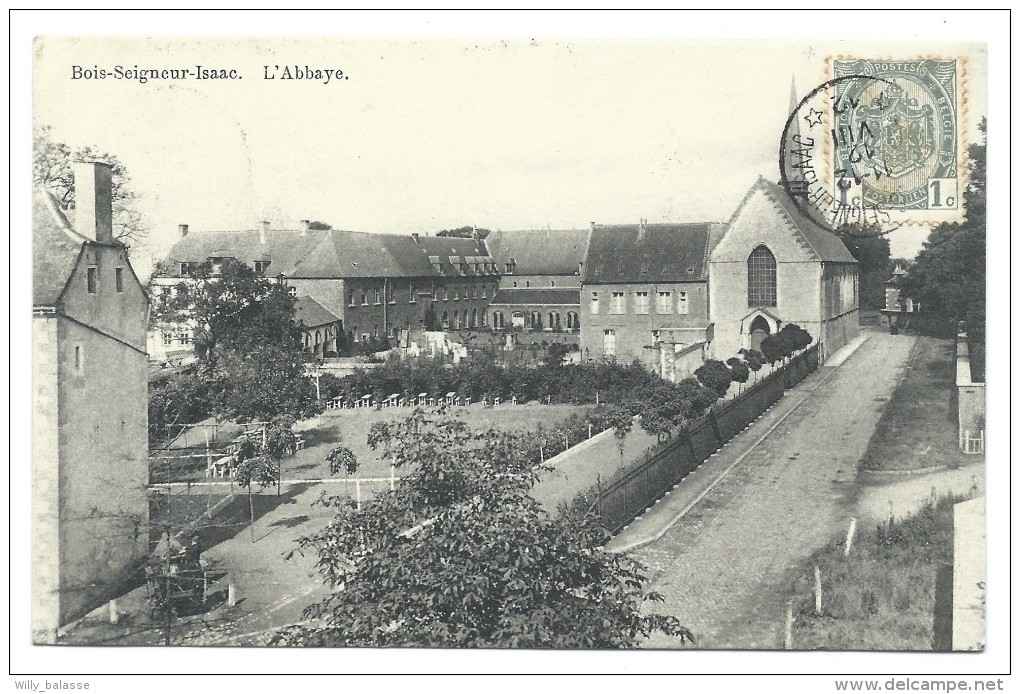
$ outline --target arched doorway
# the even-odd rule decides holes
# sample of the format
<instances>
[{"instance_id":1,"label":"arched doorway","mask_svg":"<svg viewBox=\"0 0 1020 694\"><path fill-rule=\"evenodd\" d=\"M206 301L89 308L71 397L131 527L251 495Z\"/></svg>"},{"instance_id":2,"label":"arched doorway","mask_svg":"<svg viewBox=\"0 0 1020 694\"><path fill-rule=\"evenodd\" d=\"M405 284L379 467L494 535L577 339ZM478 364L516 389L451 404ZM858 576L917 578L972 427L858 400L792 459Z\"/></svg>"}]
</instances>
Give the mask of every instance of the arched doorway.
<instances>
[{"instance_id":1,"label":"arched doorway","mask_svg":"<svg viewBox=\"0 0 1020 694\"><path fill-rule=\"evenodd\" d=\"M750 326L750 348L760 352L762 342L767 335L771 333L771 329L769 323L763 316L759 315L752 322Z\"/></svg>"}]
</instances>

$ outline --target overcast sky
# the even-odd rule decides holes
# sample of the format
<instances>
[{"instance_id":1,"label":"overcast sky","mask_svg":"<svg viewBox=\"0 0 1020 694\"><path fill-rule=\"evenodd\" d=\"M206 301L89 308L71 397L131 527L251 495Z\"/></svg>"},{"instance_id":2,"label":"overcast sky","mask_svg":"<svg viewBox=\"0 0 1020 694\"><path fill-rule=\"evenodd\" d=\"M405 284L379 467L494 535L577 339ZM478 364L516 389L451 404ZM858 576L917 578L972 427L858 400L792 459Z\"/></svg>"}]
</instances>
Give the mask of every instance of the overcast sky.
<instances>
[{"instance_id":1,"label":"overcast sky","mask_svg":"<svg viewBox=\"0 0 1020 694\"><path fill-rule=\"evenodd\" d=\"M293 229L300 219L319 219L339 228L384 232L430 232L461 225L508 229L584 227L590 222L725 221L759 174L778 179L778 144L789 109L792 79L802 95L825 78L824 56L852 52L855 44L625 40L394 40L87 38L50 37L36 43L35 122L53 126L55 137L73 145L93 144L122 158L152 227L152 243L141 255L160 255L174 239L178 223L189 223L193 231L251 228L261 219ZM74 65L85 69L207 67L236 69L243 79L234 81L71 80ZM263 79L266 66L343 70L348 79L337 81ZM918 230L893 233L893 254L913 256L927 232ZM983 87L971 80L971 107L984 104Z\"/></svg>"}]
</instances>

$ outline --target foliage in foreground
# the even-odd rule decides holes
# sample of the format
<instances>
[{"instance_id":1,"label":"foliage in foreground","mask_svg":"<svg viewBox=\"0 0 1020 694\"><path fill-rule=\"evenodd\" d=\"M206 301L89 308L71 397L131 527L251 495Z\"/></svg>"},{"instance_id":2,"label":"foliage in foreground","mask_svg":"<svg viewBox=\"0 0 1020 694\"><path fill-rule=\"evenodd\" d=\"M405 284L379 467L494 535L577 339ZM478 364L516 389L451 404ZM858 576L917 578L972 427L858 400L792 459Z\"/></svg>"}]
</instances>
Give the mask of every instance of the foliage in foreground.
<instances>
[{"instance_id":1,"label":"foliage in foreground","mask_svg":"<svg viewBox=\"0 0 1020 694\"><path fill-rule=\"evenodd\" d=\"M570 648L621 648L637 646L642 637L658 632L691 638L675 617L642 613L642 604L662 597L644 590L644 568L630 557L601 550L608 535L583 500L551 517L529 495L538 472L521 452L512 433L491 430L472 432L463 421L431 417L419 410L401 422L374 424L368 442L408 471L395 491L380 494L356 512L344 497L323 498L337 515L322 531L298 541L302 550L313 552L331 596L305 610L312 624L292 627L276 635L276 645Z\"/></svg>"}]
</instances>

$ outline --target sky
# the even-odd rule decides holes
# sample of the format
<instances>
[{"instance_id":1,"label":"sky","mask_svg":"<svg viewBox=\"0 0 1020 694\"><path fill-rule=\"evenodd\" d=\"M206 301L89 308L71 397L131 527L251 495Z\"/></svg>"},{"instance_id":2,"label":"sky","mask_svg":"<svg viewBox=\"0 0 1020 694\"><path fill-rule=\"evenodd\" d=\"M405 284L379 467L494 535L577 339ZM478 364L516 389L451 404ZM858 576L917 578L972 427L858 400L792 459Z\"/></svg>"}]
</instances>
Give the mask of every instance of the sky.
<instances>
[{"instance_id":1,"label":"sky","mask_svg":"<svg viewBox=\"0 0 1020 694\"><path fill-rule=\"evenodd\" d=\"M52 126L54 137L73 146L94 145L119 157L129 172L151 230L149 244L134 255L141 271L152 256L161 257L176 238L178 224L187 223L192 231L252 228L263 218L279 228L297 228L300 219L321 220L338 228L389 233L427 233L468 224L493 229L582 228L591 223L727 221L759 174L777 180L779 141L790 110L791 82L800 97L825 79L827 55L874 55L875 45L842 42L694 41L652 39L454 38L399 39L51 37L36 39L34 122ZM73 79L74 75L119 66L130 69L211 67L238 70L240 80ZM915 227L890 234L893 255L913 257L928 231ZM285 67L342 70L345 78L281 80ZM969 79L972 121L984 108L983 64ZM959 46L947 49L958 54L974 50Z\"/></svg>"}]
</instances>

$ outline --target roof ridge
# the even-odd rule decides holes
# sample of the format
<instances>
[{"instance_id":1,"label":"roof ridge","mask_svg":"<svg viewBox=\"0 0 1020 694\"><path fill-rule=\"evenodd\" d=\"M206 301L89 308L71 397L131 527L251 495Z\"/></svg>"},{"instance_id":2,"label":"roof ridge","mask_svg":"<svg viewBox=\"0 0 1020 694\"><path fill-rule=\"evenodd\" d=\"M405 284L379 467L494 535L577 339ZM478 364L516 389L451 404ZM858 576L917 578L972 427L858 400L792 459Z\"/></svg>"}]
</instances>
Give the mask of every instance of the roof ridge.
<instances>
[{"instance_id":1,"label":"roof ridge","mask_svg":"<svg viewBox=\"0 0 1020 694\"><path fill-rule=\"evenodd\" d=\"M797 236L803 240L819 260L825 260L823 255L793 217L791 213L781 201L777 199L775 192L765 179L761 179L765 184L762 188L770 198L773 204L777 207Z\"/></svg>"}]
</instances>

